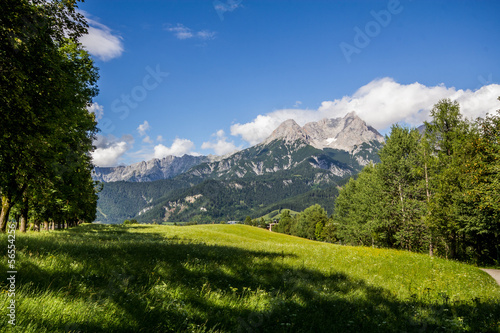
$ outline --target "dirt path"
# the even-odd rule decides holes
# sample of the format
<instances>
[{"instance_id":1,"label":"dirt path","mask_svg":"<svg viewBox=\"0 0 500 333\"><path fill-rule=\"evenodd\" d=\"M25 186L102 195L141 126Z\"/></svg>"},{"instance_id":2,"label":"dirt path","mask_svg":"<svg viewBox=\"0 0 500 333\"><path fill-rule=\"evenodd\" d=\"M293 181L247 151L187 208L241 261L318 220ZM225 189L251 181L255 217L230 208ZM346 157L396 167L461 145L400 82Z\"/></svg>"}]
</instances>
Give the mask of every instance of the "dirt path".
<instances>
[{"instance_id":1,"label":"dirt path","mask_svg":"<svg viewBox=\"0 0 500 333\"><path fill-rule=\"evenodd\" d=\"M500 286L500 270L498 269L481 269L486 272L494 278Z\"/></svg>"}]
</instances>

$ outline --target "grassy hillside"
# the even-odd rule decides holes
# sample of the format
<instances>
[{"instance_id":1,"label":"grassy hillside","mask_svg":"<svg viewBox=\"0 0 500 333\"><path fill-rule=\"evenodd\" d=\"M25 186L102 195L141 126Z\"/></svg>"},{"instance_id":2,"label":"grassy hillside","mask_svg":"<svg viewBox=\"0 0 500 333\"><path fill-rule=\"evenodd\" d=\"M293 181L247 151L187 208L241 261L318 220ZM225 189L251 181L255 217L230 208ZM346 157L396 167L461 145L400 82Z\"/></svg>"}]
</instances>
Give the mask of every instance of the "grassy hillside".
<instances>
[{"instance_id":1,"label":"grassy hillside","mask_svg":"<svg viewBox=\"0 0 500 333\"><path fill-rule=\"evenodd\" d=\"M406 252L356 247L347 247L310 241L241 225L207 225L186 227L84 225L78 228L48 233L16 235L18 279L16 283L17 327L20 332L302 332L498 332L500 328L500 287L485 273L471 266ZM7 313L7 284L4 278L1 283L0 312ZM1 331L8 331L7 315L0 316ZM2 272L7 272L7 257L4 253L0 265ZM6 235L0 235L2 244L6 244Z\"/></svg>"}]
</instances>

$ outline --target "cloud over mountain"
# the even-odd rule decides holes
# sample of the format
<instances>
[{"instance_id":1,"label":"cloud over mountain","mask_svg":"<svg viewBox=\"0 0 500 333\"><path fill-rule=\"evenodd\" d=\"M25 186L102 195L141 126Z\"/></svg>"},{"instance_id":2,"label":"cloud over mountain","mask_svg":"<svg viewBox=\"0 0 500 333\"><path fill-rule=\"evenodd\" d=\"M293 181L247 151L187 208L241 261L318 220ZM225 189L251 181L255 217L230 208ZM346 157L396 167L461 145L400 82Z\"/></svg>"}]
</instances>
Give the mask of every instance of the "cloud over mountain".
<instances>
[{"instance_id":1,"label":"cloud over mountain","mask_svg":"<svg viewBox=\"0 0 500 333\"><path fill-rule=\"evenodd\" d=\"M195 155L192 151L195 146L191 140L185 139L176 138L171 146L167 148L164 144L159 144L154 147L154 158L160 159L169 155L176 156L182 156L186 154Z\"/></svg>"},{"instance_id":2,"label":"cloud over mountain","mask_svg":"<svg viewBox=\"0 0 500 333\"><path fill-rule=\"evenodd\" d=\"M239 136L252 145L259 143L268 137L277 126L287 119L293 119L301 126L308 122L317 121L321 119L342 117L353 110L370 125L380 130L388 128L391 124L400 122L415 126L420 125L425 120L429 120L429 112L440 99L449 98L460 103L462 113L465 117L474 118L493 112L500 108L497 98L500 94L500 85L496 84L487 85L475 91L458 89L441 85L429 87L417 82L412 84L401 84L388 77L374 80L359 89L352 95L329 101L324 101L317 110L291 109L278 110L262 115L258 115L253 121L243 124L238 123L231 126L231 135Z\"/></svg>"},{"instance_id":3,"label":"cloud over mountain","mask_svg":"<svg viewBox=\"0 0 500 333\"><path fill-rule=\"evenodd\" d=\"M224 131L220 130L213 134L216 138L215 142L208 141L203 143L201 147L203 149L213 149L216 155L225 155L236 151L241 149L241 147L236 147L233 141L228 141Z\"/></svg>"},{"instance_id":4,"label":"cloud over mountain","mask_svg":"<svg viewBox=\"0 0 500 333\"><path fill-rule=\"evenodd\" d=\"M133 136L129 135L124 135L119 139L112 135L105 136L101 135L97 135L94 145L96 148L92 153L93 163L97 166L104 167L117 165L121 157L131 149L134 142Z\"/></svg>"}]
</instances>

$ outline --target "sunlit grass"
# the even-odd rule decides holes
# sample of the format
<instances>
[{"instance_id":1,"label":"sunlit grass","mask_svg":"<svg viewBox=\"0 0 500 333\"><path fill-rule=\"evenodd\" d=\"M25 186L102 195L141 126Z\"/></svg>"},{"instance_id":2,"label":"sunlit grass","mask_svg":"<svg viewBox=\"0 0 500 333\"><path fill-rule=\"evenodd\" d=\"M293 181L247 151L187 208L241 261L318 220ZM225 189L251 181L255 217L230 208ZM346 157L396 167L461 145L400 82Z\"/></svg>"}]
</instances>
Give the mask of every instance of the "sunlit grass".
<instances>
[{"instance_id":1,"label":"sunlit grass","mask_svg":"<svg viewBox=\"0 0 500 333\"><path fill-rule=\"evenodd\" d=\"M18 234L16 242L17 251L16 314L18 331L27 332L248 332L336 332L396 332L445 331L500 332L500 287L486 273L469 265L402 251L332 245L279 234L243 225L205 225L184 227L135 225L128 226L84 225L74 229L47 233ZM4 279L1 283L0 312L7 313L7 283ZM8 317L2 315L0 322L3 331L9 331ZM7 272L7 258L4 254L0 268ZM4 234L0 239L6 245L6 238Z\"/></svg>"}]
</instances>

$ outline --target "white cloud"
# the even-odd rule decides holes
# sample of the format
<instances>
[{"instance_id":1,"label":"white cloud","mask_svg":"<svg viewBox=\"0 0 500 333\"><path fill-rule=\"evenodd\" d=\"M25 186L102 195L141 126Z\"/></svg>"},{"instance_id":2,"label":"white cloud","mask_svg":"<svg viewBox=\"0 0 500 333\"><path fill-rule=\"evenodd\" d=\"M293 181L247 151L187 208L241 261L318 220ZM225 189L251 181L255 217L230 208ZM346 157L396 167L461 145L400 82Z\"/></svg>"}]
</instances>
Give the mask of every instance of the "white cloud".
<instances>
[{"instance_id":1,"label":"white cloud","mask_svg":"<svg viewBox=\"0 0 500 333\"><path fill-rule=\"evenodd\" d=\"M259 115L251 122L243 124L238 123L231 126L231 135L235 136L240 135L242 139L252 145L258 144L266 139L272 132L275 129L283 122L289 119L294 119L299 123L305 124L307 122L316 117L316 111L296 109L284 109L272 112L266 115Z\"/></svg>"},{"instance_id":2,"label":"white cloud","mask_svg":"<svg viewBox=\"0 0 500 333\"><path fill-rule=\"evenodd\" d=\"M92 152L92 156L93 162L96 166L106 167L111 166L116 166L123 155L132 148L132 145L134 141L132 135L125 135L119 139L111 135L108 136L98 135L93 145L97 148Z\"/></svg>"},{"instance_id":3,"label":"white cloud","mask_svg":"<svg viewBox=\"0 0 500 333\"><path fill-rule=\"evenodd\" d=\"M213 135L220 139L225 138L225 131L221 129L219 130L214 134Z\"/></svg>"},{"instance_id":4,"label":"white cloud","mask_svg":"<svg viewBox=\"0 0 500 333\"><path fill-rule=\"evenodd\" d=\"M90 54L98 58L103 61L108 61L114 58L120 57L124 50L121 37L117 35L108 27L94 20L88 18L89 14L83 11L81 11L86 17L88 24L89 24L88 33L80 38L80 41Z\"/></svg>"},{"instance_id":5,"label":"white cloud","mask_svg":"<svg viewBox=\"0 0 500 333\"><path fill-rule=\"evenodd\" d=\"M182 24L178 23L176 26L172 27L170 26L164 29L166 30L173 33L176 37L177 38L181 40L195 38L195 37L199 39L206 40L212 39L214 38L216 33L212 31L204 30L196 32Z\"/></svg>"},{"instance_id":6,"label":"white cloud","mask_svg":"<svg viewBox=\"0 0 500 333\"><path fill-rule=\"evenodd\" d=\"M137 130L139 133L141 137L146 135L146 132L150 129L150 125L149 125L148 121L144 121L144 123L138 126Z\"/></svg>"},{"instance_id":7,"label":"white cloud","mask_svg":"<svg viewBox=\"0 0 500 333\"><path fill-rule=\"evenodd\" d=\"M93 103L88 107L88 111L95 114L96 120L101 120L104 114L103 106L98 104L99 103Z\"/></svg>"},{"instance_id":8,"label":"white cloud","mask_svg":"<svg viewBox=\"0 0 500 333\"><path fill-rule=\"evenodd\" d=\"M204 142L201 147L203 149L213 149L216 155L225 155L236 151L241 149L241 147L236 147L233 141L229 142L227 140L227 136L226 138L225 133L222 129L213 134L217 139L216 142Z\"/></svg>"},{"instance_id":9,"label":"white cloud","mask_svg":"<svg viewBox=\"0 0 500 333\"><path fill-rule=\"evenodd\" d=\"M177 38L182 40L184 39L188 39L194 37L194 36L190 29L179 23L176 25L178 26L166 28L167 31L174 33L174 34Z\"/></svg>"},{"instance_id":10,"label":"white cloud","mask_svg":"<svg viewBox=\"0 0 500 333\"><path fill-rule=\"evenodd\" d=\"M481 87L479 90L475 91L468 90L464 91L460 91L461 93L456 99L459 104L460 104L462 113L465 117L471 118L484 117L488 113L493 113L500 108L500 105L497 98L500 96L500 85L496 84L492 84L490 85Z\"/></svg>"},{"instance_id":11,"label":"white cloud","mask_svg":"<svg viewBox=\"0 0 500 333\"><path fill-rule=\"evenodd\" d=\"M240 7L241 7L241 4L242 0L228 0L224 3L220 1L216 0L215 2L214 0L214 8L219 12L231 12Z\"/></svg>"},{"instance_id":12,"label":"white cloud","mask_svg":"<svg viewBox=\"0 0 500 333\"><path fill-rule=\"evenodd\" d=\"M393 123L403 122L415 126L422 124L424 120L429 120L429 112L440 99L449 98L460 103L462 114L468 118L475 118L496 111L500 106L496 98L500 95L500 84L491 84L478 90L458 90L453 87L448 88L443 85L430 87L417 83L405 85L397 83L391 78L383 78L374 80L356 91L353 95L330 101L324 101L317 110L291 109L286 109L274 111L265 115L259 115L251 122L243 124L235 124L231 126L231 135L240 135L242 139L253 145L263 141L284 121L288 119L293 119L300 125L325 118L331 118L342 117L349 112L354 110L358 115L370 125L380 130L386 129Z\"/></svg>"},{"instance_id":13,"label":"white cloud","mask_svg":"<svg viewBox=\"0 0 500 333\"><path fill-rule=\"evenodd\" d=\"M162 135L158 135L156 139L157 142L163 142L163 138Z\"/></svg>"},{"instance_id":14,"label":"white cloud","mask_svg":"<svg viewBox=\"0 0 500 333\"><path fill-rule=\"evenodd\" d=\"M162 144L159 144L154 147L154 157L159 159L170 155L177 156L182 156L186 154L195 155L199 155L191 151L194 147L194 143L188 139L184 139L176 138L171 146L172 147L167 147Z\"/></svg>"},{"instance_id":15,"label":"white cloud","mask_svg":"<svg viewBox=\"0 0 500 333\"><path fill-rule=\"evenodd\" d=\"M152 139L151 139L149 135L147 135L147 131L151 128L148 121L144 121L144 123L138 126L137 130L140 136L143 137L144 137L142 141L144 143L152 144L154 143Z\"/></svg>"},{"instance_id":16,"label":"white cloud","mask_svg":"<svg viewBox=\"0 0 500 333\"><path fill-rule=\"evenodd\" d=\"M209 40L214 38L216 33L211 31L204 30L202 31L197 32L197 37L204 40Z\"/></svg>"}]
</instances>

